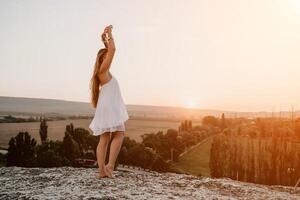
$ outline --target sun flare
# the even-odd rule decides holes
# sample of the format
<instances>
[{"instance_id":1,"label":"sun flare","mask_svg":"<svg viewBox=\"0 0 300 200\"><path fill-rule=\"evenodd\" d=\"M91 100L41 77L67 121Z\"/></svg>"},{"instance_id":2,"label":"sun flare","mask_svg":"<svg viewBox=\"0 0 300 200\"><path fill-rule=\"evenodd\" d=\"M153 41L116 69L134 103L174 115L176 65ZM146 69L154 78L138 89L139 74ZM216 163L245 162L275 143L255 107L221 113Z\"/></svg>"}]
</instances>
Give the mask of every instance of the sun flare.
<instances>
[{"instance_id":1,"label":"sun flare","mask_svg":"<svg viewBox=\"0 0 300 200\"><path fill-rule=\"evenodd\" d=\"M193 109L198 108L199 105L194 101L192 100L188 100L185 106L187 108L195 108Z\"/></svg>"}]
</instances>

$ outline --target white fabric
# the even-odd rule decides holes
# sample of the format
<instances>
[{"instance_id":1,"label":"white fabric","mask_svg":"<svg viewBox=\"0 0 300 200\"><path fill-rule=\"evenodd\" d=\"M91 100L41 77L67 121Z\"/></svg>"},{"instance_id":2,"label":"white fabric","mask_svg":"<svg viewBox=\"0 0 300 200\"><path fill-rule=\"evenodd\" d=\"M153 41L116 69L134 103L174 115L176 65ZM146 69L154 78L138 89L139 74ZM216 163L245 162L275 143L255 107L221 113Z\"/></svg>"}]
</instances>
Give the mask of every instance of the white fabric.
<instances>
[{"instance_id":1,"label":"white fabric","mask_svg":"<svg viewBox=\"0 0 300 200\"><path fill-rule=\"evenodd\" d=\"M128 120L129 118L127 110L122 97L119 85L117 80L112 74L112 78L108 82L101 86L101 87L97 104L95 114L92 121L88 127L93 131L92 135L100 135L106 132L113 132L118 130L121 131L125 131L125 127L124 122Z\"/></svg>"}]
</instances>

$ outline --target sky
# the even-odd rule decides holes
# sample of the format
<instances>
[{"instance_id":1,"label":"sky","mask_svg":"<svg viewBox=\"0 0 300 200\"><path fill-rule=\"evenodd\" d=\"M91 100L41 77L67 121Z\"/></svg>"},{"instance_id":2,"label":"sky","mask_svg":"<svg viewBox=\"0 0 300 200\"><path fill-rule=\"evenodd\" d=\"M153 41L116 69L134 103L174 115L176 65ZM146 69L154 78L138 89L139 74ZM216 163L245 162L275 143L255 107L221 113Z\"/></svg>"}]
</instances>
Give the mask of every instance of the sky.
<instances>
[{"instance_id":1,"label":"sky","mask_svg":"<svg viewBox=\"0 0 300 200\"><path fill-rule=\"evenodd\" d=\"M163 0L142 1L138 0L81 1L55 0L34 1L30 0L0 0L0 96L8 96L57 99L90 102L89 82L91 77L98 49L104 47L99 37L106 25L112 24L116 47L116 51L110 70L119 83L125 104L175 106L205 109L216 109L236 111L274 111L300 109L300 0L253 0L249 1L233 0Z\"/></svg>"}]
</instances>

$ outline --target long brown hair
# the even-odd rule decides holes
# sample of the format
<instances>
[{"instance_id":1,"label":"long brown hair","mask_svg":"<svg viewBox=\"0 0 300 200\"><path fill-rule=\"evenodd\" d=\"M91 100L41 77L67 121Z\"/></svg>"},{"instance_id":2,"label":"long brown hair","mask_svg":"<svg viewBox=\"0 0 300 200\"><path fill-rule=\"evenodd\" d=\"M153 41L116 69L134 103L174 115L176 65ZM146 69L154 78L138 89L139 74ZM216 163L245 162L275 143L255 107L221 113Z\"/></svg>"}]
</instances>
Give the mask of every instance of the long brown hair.
<instances>
[{"instance_id":1,"label":"long brown hair","mask_svg":"<svg viewBox=\"0 0 300 200\"><path fill-rule=\"evenodd\" d=\"M93 107L96 108L98 100L98 98L100 90L99 88L100 84L100 80L98 76L98 71L100 68L102 61L103 63L104 56L107 52L107 49L105 48L103 48L98 51L96 60L94 66L94 70L93 75L90 81L91 97L91 102Z\"/></svg>"}]
</instances>

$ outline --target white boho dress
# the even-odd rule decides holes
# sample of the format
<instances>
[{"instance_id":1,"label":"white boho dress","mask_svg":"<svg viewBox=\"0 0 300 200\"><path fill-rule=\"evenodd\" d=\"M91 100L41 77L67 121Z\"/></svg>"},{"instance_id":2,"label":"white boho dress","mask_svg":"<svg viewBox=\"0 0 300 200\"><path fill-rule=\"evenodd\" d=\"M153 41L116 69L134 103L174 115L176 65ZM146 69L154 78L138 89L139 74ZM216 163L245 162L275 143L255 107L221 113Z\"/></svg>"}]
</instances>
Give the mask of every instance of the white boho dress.
<instances>
[{"instance_id":1,"label":"white boho dress","mask_svg":"<svg viewBox=\"0 0 300 200\"><path fill-rule=\"evenodd\" d=\"M97 104L95 114L89 126L92 131L92 134L96 136L105 133L103 132L125 131L125 126L124 122L128 120L129 118L127 110L123 100L118 82L112 74L112 78L108 82L101 86L100 90Z\"/></svg>"}]
</instances>

